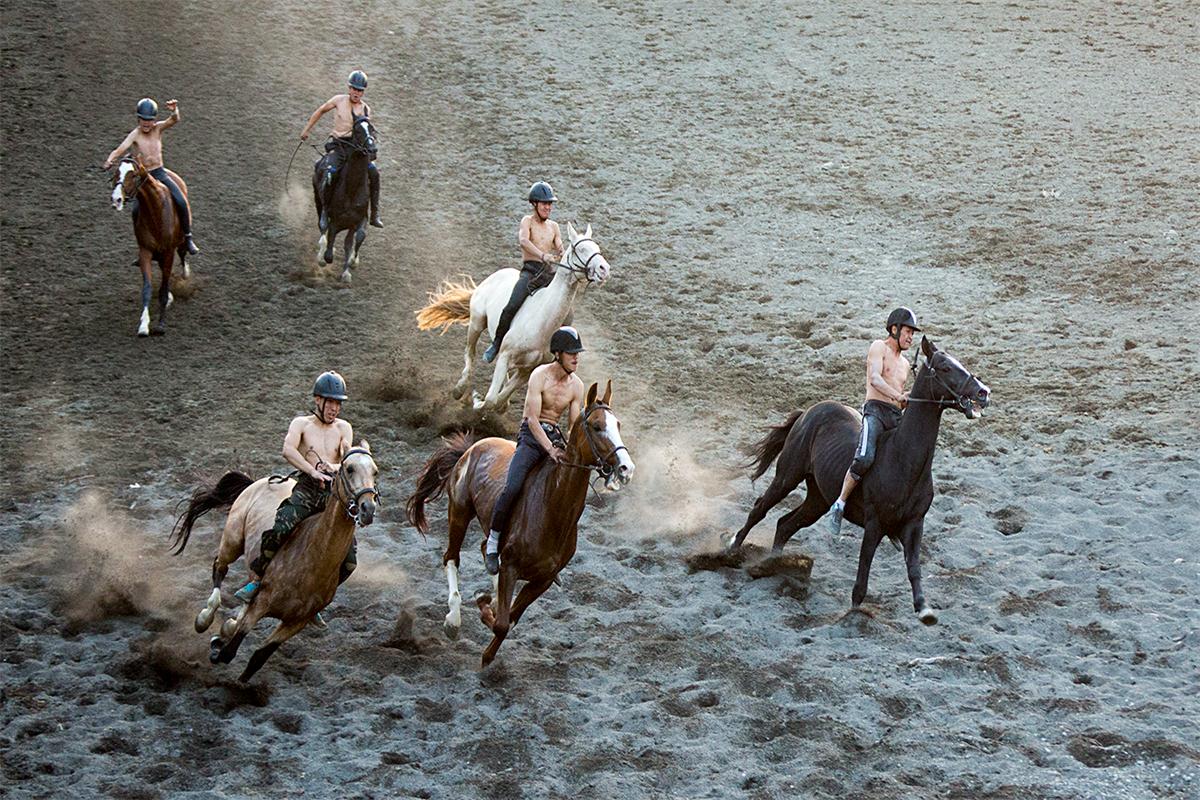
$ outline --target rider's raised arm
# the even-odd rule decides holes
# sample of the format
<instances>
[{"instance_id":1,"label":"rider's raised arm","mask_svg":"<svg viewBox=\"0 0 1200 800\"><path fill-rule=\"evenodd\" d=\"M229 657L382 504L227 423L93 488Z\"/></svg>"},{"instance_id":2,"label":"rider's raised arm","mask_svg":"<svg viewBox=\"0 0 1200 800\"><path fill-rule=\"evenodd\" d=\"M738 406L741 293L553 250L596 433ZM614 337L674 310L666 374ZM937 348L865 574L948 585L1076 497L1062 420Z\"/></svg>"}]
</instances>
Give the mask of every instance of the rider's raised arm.
<instances>
[{"instance_id":1,"label":"rider's raised arm","mask_svg":"<svg viewBox=\"0 0 1200 800\"><path fill-rule=\"evenodd\" d=\"M304 456L299 449L302 439L302 434L307 422L306 417L296 417L290 424L284 441L282 453L287 462L301 472L312 477L319 477L318 471Z\"/></svg>"},{"instance_id":2,"label":"rider's raised arm","mask_svg":"<svg viewBox=\"0 0 1200 800\"><path fill-rule=\"evenodd\" d=\"M134 128L125 138L119 146L110 153L105 163L105 168L109 168L131 147L138 132L139 128Z\"/></svg>"},{"instance_id":3,"label":"rider's raised arm","mask_svg":"<svg viewBox=\"0 0 1200 800\"><path fill-rule=\"evenodd\" d=\"M316 109L310 117L301 134L300 139L306 139L311 130L325 113L327 113L335 108L339 96L334 96Z\"/></svg>"},{"instance_id":4,"label":"rider's raised arm","mask_svg":"<svg viewBox=\"0 0 1200 800\"><path fill-rule=\"evenodd\" d=\"M176 100L169 100L167 105L171 112L167 119L157 122L156 125L160 132L170 128L179 122L181 118Z\"/></svg>"}]
</instances>

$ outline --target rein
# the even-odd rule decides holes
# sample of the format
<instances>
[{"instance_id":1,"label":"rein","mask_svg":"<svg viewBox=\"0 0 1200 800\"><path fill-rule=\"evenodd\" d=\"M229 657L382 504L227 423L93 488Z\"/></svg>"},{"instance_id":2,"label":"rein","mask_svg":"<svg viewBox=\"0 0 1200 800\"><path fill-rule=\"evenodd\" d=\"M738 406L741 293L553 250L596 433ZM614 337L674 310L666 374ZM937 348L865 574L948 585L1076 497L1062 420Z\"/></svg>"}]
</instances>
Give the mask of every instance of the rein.
<instances>
[{"instance_id":1,"label":"rein","mask_svg":"<svg viewBox=\"0 0 1200 800\"><path fill-rule=\"evenodd\" d=\"M594 240L590 238L581 238L572 242L569 247L566 258L559 263L573 273L580 273L585 274L589 283L597 282L591 276L589 272L590 263L595 258L601 254L599 248L585 260L581 257L577 251L578 245L586 241L589 241L595 244ZM569 259L573 256L580 266L572 266Z\"/></svg>"},{"instance_id":2,"label":"rein","mask_svg":"<svg viewBox=\"0 0 1200 800\"><path fill-rule=\"evenodd\" d=\"M595 459L592 463L587 464L563 461L558 463L562 466L596 471L598 475L606 480L610 478L617 468L615 464L609 463L607 459L614 458L620 450L629 450L623 445L615 446L611 452L602 460L599 455L599 450L596 437L587 421L591 414L597 410L606 410L611 411L611 407L602 401L598 400L587 407L579 420L585 432L585 437Z\"/></svg>"},{"instance_id":3,"label":"rein","mask_svg":"<svg viewBox=\"0 0 1200 800\"><path fill-rule=\"evenodd\" d=\"M932 359L925 361L926 379L935 380L945 389L956 396L954 400L940 398L936 399L914 398L910 396L906 403L926 403L935 404L941 407L956 407L965 411L973 404L974 400L963 393L965 388L976 376L969 371L957 389L949 385L937 372L932 366Z\"/></svg>"}]
</instances>

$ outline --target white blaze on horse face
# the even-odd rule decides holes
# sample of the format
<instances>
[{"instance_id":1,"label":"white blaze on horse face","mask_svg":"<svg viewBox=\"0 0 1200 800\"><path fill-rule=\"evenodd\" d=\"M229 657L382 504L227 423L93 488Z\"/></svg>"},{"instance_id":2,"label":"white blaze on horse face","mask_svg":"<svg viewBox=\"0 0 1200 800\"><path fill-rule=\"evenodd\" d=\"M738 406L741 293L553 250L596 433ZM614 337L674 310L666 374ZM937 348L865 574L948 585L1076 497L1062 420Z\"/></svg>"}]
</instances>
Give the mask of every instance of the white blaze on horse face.
<instances>
[{"instance_id":1,"label":"white blaze on horse face","mask_svg":"<svg viewBox=\"0 0 1200 800\"><path fill-rule=\"evenodd\" d=\"M635 465L623 444L616 416L609 411L604 411L605 427L602 435L616 448L617 467L611 478L606 483L606 488L616 491L621 485L627 484L630 480L635 469Z\"/></svg>"},{"instance_id":2,"label":"white blaze on horse face","mask_svg":"<svg viewBox=\"0 0 1200 800\"><path fill-rule=\"evenodd\" d=\"M127 175L133 168L133 164L129 162L122 162L119 166L119 170L115 186L111 194L112 207L118 211L122 211L125 200L124 183Z\"/></svg>"}]
</instances>

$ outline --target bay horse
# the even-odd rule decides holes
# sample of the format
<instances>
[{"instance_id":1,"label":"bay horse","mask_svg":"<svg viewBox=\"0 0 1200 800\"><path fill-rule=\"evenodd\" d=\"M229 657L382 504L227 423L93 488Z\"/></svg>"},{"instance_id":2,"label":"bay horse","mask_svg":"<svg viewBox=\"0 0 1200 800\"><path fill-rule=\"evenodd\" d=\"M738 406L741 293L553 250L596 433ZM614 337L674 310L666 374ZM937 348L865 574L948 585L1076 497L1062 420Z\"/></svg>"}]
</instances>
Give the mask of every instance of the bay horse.
<instances>
[{"instance_id":1,"label":"bay horse","mask_svg":"<svg viewBox=\"0 0 1200 800\"><path fill-rule=\"evenodd\" d=\"M166 331L166 310L173 301L170 289L175 254L179 256L184 278L190 277L185 239L178 213L168 188L152 176L137 155L120 160L112 179L111 206L120 213L128 202L131 208L135 235L138 245L138 265L142 274L142 307L137 336L163 335ZM152 291L151 260L158 262L161 272L158 319L151 330L149 308ZM173 171L165 170L187 199L187 187L184 181Z\"/></svg>"},{"instance_id":2,"label":"bay horse","mask_svg":"<svg viewBox=\"0 0 1200 800\"><path fill-rule=\"evenodd\" d=\"M469 278L463 283L445 281L416 314L419 331L440 327L443 334L453 323L468 325L463 371L452 395L478 410L506 410L511 395L526 382L533 369L554 359L547 348L551 334L565 323L571 314L579 292L586 286L606 282L611 269L593 238L591 225L581 235L567 222L568 243L562 261L557 265L551 283L526 299L515 316L495 361L491 383L484 399L469 391L477 344L484 330L493 335L519 276L518 269L502 267L477 286Z\"/></svg>"},{"instance_id":3,"label":"bay horse","mask_svg":"<svg viewBox=\"0 0 1200 800\"><path fill-rule=\"evenodd\" d=\"M372 523L379 497L375 482L378 471L367 442L363 440L344 454L324 510L301 521L271 561L251 602L222 624L219 635L210 639L210 660L214 663L229 663L235 656L244 637L263 616L281 620L263 646L255 651L239 680L247 682L282 643L304 628L333 599L341 578L341 565L352 544L357 527ZM239 471L229 471L212 488L197 490L171 532L176 555L183 552L195 521L210 510L231 506L212 568L212 590L205 607L198 614L193 625L198 633L208 630L221 603L221 586L231 564L245 553L248 563L259 551L262 532L272 528L277 507L293 491L294 479L262 478L256 481Z\"/></svg>"},{"instance_id":4,"label":"bay horse","mask_svg":"<svg viewBox=\"0 0 1200 800\"><path fill-rule=\"evenodd\" d=\"M598 471L613 492L630 481L635 467L620 436L620 422L610 406L612 387L611 379L602 398L597 399L597 384L591 384L583 412L569 430L565 462L558 465L547 459L531 472L516 503L502 544L499 574L493 578L494 598L484 595L477 599L483 624L493 631L493 639L482 654L482 666L491 663L512 625L518 622L526 608L546 591L576 552L578 521L583 511L592 470ZM453 435L431 456L417 479L415 492L407 501L407 519L422 535L429 529L423 506L446 490L448 494L448 544L442 560L449 590L445 630L450 639L457 638L461 624L461 597L458 580L461 547L472 518L477 519L485 532L490 529L491 514L504 486L510 460L516 447L512 441L493 437L474 442L469 433ZM513 603L514 590L519 579L527 582Z\"/></svg>"},{"instance_id":5,"label":"bay horse","mask_svg":"<svg viewBox=\"0 0 1200 800\"><path fill-rule=\"evenodd\" d=\"M902 545L916 613L924 624L936 624L936 614L927 606L922 588L919 555L924 519L933 499L932 463L943 410L954 407L970 419L978 418L989 403L990 389L951 355L939 349L924 335L920 347L925 359L917 373L907 406L897 427L880 435L873 466L846 502L845 518L864 528L852 598L853 608L859 608L866 594L869 574L877 546L886 534ZM803 504L778 520L772 549L777 554L797 531L823 517L841 491L843 479L854 457L862 417L846 405L825 400L804 411L794 412L783 424L775 426L753 448L756 463L752 479L758 479L778 457L774 479L750 511L745 524L731 539L729 550L739 549L750 530L803 480L807 486Z\"/></svg>"},{"instance_id":6,"label":"bay horse","mask_svg":"<svg viewBox=\"0 0 1200 800\"><path fill-rule=\"evenodd\" d=\"M351 283L351 268L358 265L360 248L366 237L369 200L369 162L377 154L377 146L368 117L353 114L352 135L347 139L338 141L336 146L346 148L350 151L335 174L328 208L324 208L322 187L325 179L327 155L315 161L312 182L320 235L317 257L319 265L332 263L335 240L339 233L345 229L343 269L340 278L343 283Z\"/></svg>"}]
</instances>

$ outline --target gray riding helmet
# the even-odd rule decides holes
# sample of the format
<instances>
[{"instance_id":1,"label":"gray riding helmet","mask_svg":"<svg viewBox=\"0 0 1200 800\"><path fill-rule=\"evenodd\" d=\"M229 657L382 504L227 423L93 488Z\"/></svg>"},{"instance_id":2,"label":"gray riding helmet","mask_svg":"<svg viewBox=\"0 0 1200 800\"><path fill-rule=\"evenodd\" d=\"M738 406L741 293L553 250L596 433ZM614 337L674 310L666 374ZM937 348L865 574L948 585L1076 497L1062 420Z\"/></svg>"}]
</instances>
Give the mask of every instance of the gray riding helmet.
<instances>
[{"instance_id":1,"label":"gray riding helmet","mask_svg":"<svg viewBox=\"0 0 1200 800\"><path fill-rule=\"evenodd\" d=\"M347 401L346 384L344 378L338 373L334 371L327 371L319 375L314 384L312 395L342 401Z\"/></svg>"},{"instance_id":2,"label":"gray riding helmet","mask_svg":"<svg viewBox=\"0 0 1200 800\"><path fill-rule=\"evenodd\" d=\"M528 193L528 200L531 202L556 202L557 200L552 188L546 181L538 181L532 185Z\"/></svg>"},{"instance_id":3,"label":"gray riding helmet","mask_svg":"<svg viewBox=\"0 0 1200 800\"><path fill-rule=\"evenodd\" d=\"M149 121L157 119L158 113L158 105L152 98L144 98L138 101L136 108L136 114L139 119Z\"/></svg>"}]
</instances>

